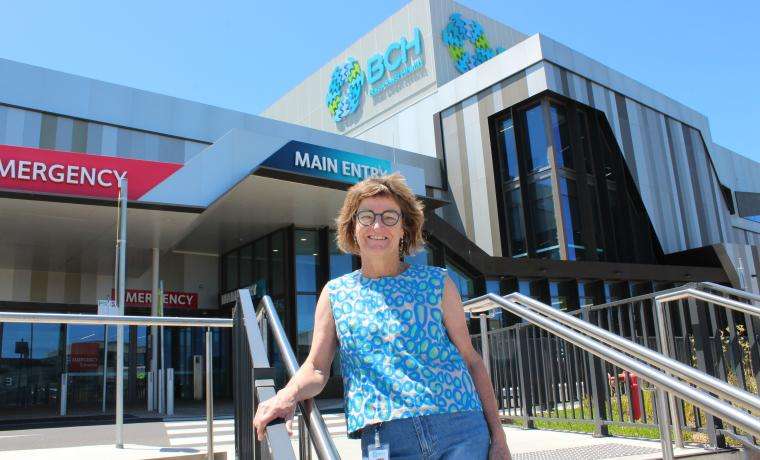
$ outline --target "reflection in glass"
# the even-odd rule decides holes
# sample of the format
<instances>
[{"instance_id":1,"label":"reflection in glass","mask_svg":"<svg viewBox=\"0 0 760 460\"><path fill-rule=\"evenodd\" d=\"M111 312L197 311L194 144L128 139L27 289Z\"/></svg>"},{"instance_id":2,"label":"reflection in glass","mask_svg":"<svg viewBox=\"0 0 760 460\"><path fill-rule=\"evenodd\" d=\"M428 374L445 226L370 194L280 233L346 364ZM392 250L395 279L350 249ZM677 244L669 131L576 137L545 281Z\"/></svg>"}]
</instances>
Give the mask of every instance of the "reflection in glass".
<instances>
[{"instance_id":1,"label":"reflection in glass","mask_svg":"<svg viewBox=\"0 0 760 460\"><path fill-rule=\"evenodd\" d=\"M245 287L250 286L253 282L252 263L253 265L253 250L252 245L247 245L240 249L240 260L239 264L240 268L240 286Z\"/></svg>"},{"instance_id":2,"label":"reflection in glass","mask_svg":"<svg viewBox=\"0 0 760 460\"><path fill-rule=\"evenodd\" d=\"M256 287L255 291L257 295L262 295L269 294L268 281L269 277L268 262L269 255L267 238L263 238L256 241L253 245L254 250L253 257L253 283Z\"/></svg>"},{"instance_id":3,"label":"reflection in glass","mask_svg":"<svg viewBox=\"0 0 760 460\"><path fill-rule=\"evenodd\" d=\"M520 188L516 188L505 192L505 210L509 234L510 254L513 258L527 257L527 252L525 234L523 223L524 218L523 214L522 197Z\"/></svg>"},{"instance_id":4,"label":"reflection in glass","mask_svg":"<svg viewBox=\"0 0 760 460\"><path fill-rule=\"evenodd\" d=\"M548 143L546 137L546 133L543 114L541 105L539 104L524 112L525 122L527 129L527 134L530 151L530 155L528 158L528 171L531 172L539 170L548 166L548 160L547 153Z\"/></svg>"},{"instance_id":5,"label":"reflection in glass","mask_svg":"<svg viewBox=\"0 0 760 460\"><path fill-rule=\"evenodd\" d=\"M0 323L0 417L17 414L18 409L35 408L36 413L42 415L52 415L57 413L60 405L59 392L63 363L61 359L62 338L65 325L50 324Z\"/></svg>"},{"instance_id":6,"label":"reflection in glass","mask_svg":"<svg viewBox=\"0 0 760 460\"><path fill-rule=\"evenodd\" d=\"M581 110L577 110L576 112L578 119L579 140L578 144L581 148L581 152L584 158L586 172L592 175L594 171L592 151L588 132L588 117L585 111Z\"/></svg>"},{"instance_id":7,"label":"reflection in glass","mask_svg":"<svg viewBox=\"0 0 760 460\"><path fill-rule=\"evenodd\" d=\"M605 241L601 224L601 216L598 204L598 199L595 185L589 185L588 187L590 199L590 210L594 224L594 228L596 244L596 251L599 260L604 260L605 250L604 252Z\"/></svg>"},{"instance_id":8,"label":"reflection in glass","mask_svg":"<svg viewBox=\"0 0 760 460\"><path fill-rule=\"evenodd\" d=\"M577 284L575 280L569 280L565 281L549 281L549 291L552 307L564 311L572 311L578 309L579 305L578 290Z\"/></svg>"},{"instance_id":9,"label":"reflection in glass","mask_svg":"<svg viewBox=\"0 0 760 460\"><path fill-rule=\"evenodd\" d=\"M285 257L285 238L284 231L278 231L271 235L271 246L272 250L270 255L271 273L272 278L270 283L272 296L284 296L286 291L285 280L285 272L286 268Z\"/></svg>"},{"instance_id":10,"label":"reflection in glass","mask_svg":"<svg viewBox=\"0 0 760 460\"><path fill-rule=\"evenodd\" d=\"M464 271L455 266L450 261L446 261L446 268L450 277L458 289L461 297L463 301L473 298L475 294L474 289L474 280L463 272Z\"/></svg>"},{"instance_id":11,"label":"reflection in glass","mask_svg":"<svg viewBox=\"0 0 760 460\"><path fill-rule=\"evenodd\" d=\"M224 257L224 265L223 269L225 274L225 283L224 290L227 291L235 289L239 287L238 257L238 251L232 251Z\"/></svg>"},{"instance_id":12,"label":"reflection in glass","mask_svg":"<svg viewBox=\"0 0 760 460\"><path fill-rule=\"evenodd\" d=\"M322 270L318 251L319 245L319 233L315 230L298 230L294 231L295 243L296 289L297 293L296 301L297 335L296 342L297 349L295 353L300 363L307 357L313 331L315 309L318 296L318 291L321 287L319 277Z\"/></svg>"},{"instance_id":13,"label":"reflection in glass","mask_svg":"<svg viewBox=\"0 0 760 460\"><path fill-rule=\"evenodd\" d=\"M317 289L318 263L318 233L314 230L295 230L295 237L296 290L299 292L309 292L314 293Z\"/></svg>"},{"instance_id":14,"label":"reflection in glass","mask_svg":"<svg viewBox=\"0 0 760 460\"><path fill-rule=\"evenodd\" d=\"M570 137L566 112L564 107L552 104L550 107L550 113L552 129L553 144L556 163L558 167L565 167L570 169L574 169Z\"/></svg>"},{"instance_id":15,"label":"reflection in glass","mask_svg":"<svg viewBox=\"0 0 760 460\"><path fill-rule=\"evenodd\" d=\"M329 279L333 279L353 271L353 255L343 253L338 247L336 240L336 231L330 230L328 239L329 241L328 245L329 253Z\"/></svg>"},{"instance_id":16,"label":"reflection in glass","mask_svg":"<svg viewBox=\"0 0 760 460\"><path fill-rule=\"evenodd\" d=\"M560 196L564 221L564 234L566 239L568 260L582 260L586 258L586 247L583 238L580 211L578 204L576 181L561 176L560 181Z\"/></svg>"},{"instance_id":17,"label":"reflection in glass","mask_svg":"<svg viewBox=\"0 0 760 460\"><path fill-rule=\"evenodd\" d=\"M557 236L557 232L550 179L548 177L532 183L528 185L529 199L528 208L531 210L532 226L536 242L536 256L539 258L559 259L560 256Z\"/></svg>"},{"instance_id":18,"label":"reflection in glass","mask_svg":"<svg viewBox=\"0 0 760 460\"><path fill-rule=\"evenodd\" d=\"M518 159L514 133L514 124L512 118L510 117L500 121L499 132L499 136L500 150L502 153L503 181L508 181L519 177Z\"/></svg>"},{"instance_id":19,"label":"reflection in glass","mask_svg":"<svg viewBox=\"0 0 760 460\"><path fill-rule=\"evenodd\" d=\"M296 296L297 304L297 347L296 354L300 364L308 356L308 352L311 345L313 333L315 308L318 296L314 294L299 294Z\"/></svg>"}]
</instances>

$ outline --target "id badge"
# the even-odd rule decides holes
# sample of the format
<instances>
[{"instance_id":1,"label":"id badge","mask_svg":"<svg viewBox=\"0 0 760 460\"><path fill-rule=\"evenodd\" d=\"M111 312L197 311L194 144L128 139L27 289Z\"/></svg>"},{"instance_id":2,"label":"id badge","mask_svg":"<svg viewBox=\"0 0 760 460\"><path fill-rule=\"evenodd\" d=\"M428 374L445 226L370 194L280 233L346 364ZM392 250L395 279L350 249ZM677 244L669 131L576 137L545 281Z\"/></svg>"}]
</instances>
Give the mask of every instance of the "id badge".
<instances>
[{"instance_id":1,"label":"id badge","mask_svg":"<svg viewBox=\"0 0 760 460\"><path fill-rule=\"evenodd\" d=\"M368 460L390 460L389 451L389 444L382 444L380 445L372 445L368 447Z\"/></svg>"}]
</instances>

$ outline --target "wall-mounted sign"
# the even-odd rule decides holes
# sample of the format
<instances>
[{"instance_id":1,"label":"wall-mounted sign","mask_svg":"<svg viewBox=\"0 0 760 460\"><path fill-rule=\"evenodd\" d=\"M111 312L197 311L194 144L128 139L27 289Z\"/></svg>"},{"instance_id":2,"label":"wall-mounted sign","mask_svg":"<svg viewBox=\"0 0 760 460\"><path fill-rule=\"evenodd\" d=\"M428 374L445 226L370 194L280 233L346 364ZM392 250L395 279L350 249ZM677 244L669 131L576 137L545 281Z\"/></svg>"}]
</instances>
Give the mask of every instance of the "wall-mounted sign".
<instances>
[{"instance_id":1,"label":"wall-mounted sign","mask_svg":"<svg viewBox=\"0 0 760 460\"><path fill-rule=\"evenodd\" d=\"M100 316L119 316L120 312L118 307L115 301L110 299L97 300L97 314Z\"/></svg>"},{"instance_id":2,"label":"wall-mounted sign","mask_svg":"<svg viewBox=\"0 0 760 460\"><path fill-rule=\"evenodd\" d=\"M297 141L290 141L262 163L263 166L341 182L355 183L371 176L388 174L392 168L389 161Z\"/></svg>"},{"instance_id":3,"label":"wall-mounted sign","mask_svg":"<svg viewBox=\"0 0 760 460\"><path fill-rule=\"evenodd\" d=\"M448 23L442 32L442 40L448 46L449 52L455 66L460 73L464 73L468 71L504 51L503 47L492 48L489 43L486 37L482 26L478 21L463 19L459 13L455 13L451 15ZM471 44L473 49L472 51L468 51L466 47L467 42Z\"/></svg>"},{"instance_id":4,"label":"wall-mounted sign","mask_svg":"<svg viewBox=\"0 0 760 460\"><path fill-rule=\"evenodd\" d=\"M370 95L374 96L387 89L409 75L424 67L422 40L422 35L420 29L415 27L412 40L408 41L404 36L397 41L392 43L388 46L383 55L378 54L371 56L367 62L367 79L371 86Z\"/></svg>"},{"instance_id":5,"label":"wall-mounted sign","mask_svg":"<svg viewBox=\"0 0 760 460\"><path fill-rule=\"evenodd\" d=\"M86 342L84 343L72 343L70 347L70 358L68 370L71 372L96 371L98 369L100 361L100 343L96 342Z\"/></svg>"},{"instance_id":6,"label":"wall-mounted sign","mask_svg":"<svg viewBox=\"0 0 760 460\"><path fill-rule=\"evenodd\" d=\"M373 55L366 62L366 78L371 87L368 93L373 96L377 95L424 67L422 36L420 29L415 27L410 41L404 36L388 45L384 52ZM361 99L365 77L365 73L360 64L355 58L349 57L344 63L337 66L333 71L326 96L326 105L334 121L339 122L357 110L361 103Z\"/></svg>"},{"instance_id":7,"label":"wall-mounted sign","mask_svg":"<svg viewBox=\"0 0 760 460\"><path fill-rule=\"evenodd\" d=\"M174 291L165 291L163 294L163 306L166 308L173 308L198 309L198 293ZM125 294L125 307L143 307L150 308L152 305L152 292L149 290L133 289L126 289ZM115 291L112 290L112 297Z\"/></svg>"},{"instance_id":8,"label":"wall-mounted sign","mask_svg":"<svg viewBox=\"0 0 760 460\"><path fill-rule=\"evenodd\" d=\"M361 100L361 93L364 81L364 74L358 62L350 56L345 63L335 68L332 75L327 94L326 101L328 109L336 122L339 122L352 113L358 108Z\"/></svg>"},{"instance_id":9,"label":"wall-mounted sign","mask_svg":"<svg viewBox=\"0 0 760 460\"><path fill-rule=\"evenodd\" d=\"M181 164L150 161L23 147L1 145L0 150L0 189L6 189L86 197L113 198L118 197L118 180L128 178L128 198L133 201L138 199L181 167Z\"/></svg>"}]
</instances>

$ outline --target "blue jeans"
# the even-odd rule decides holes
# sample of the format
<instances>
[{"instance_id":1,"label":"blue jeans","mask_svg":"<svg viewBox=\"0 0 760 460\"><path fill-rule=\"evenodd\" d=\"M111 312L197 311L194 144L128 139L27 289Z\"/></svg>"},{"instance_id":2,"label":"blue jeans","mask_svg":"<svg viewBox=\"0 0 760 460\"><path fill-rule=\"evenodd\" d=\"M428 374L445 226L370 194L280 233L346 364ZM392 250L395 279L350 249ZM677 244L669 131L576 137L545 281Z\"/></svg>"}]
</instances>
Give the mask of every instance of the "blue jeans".
<instances>
[{"instance_id":1,"label":"blue jeans","mask_svg":"<svg viewBox=\"0 0 760 460\"><path fill-rule=\"evenodd\" d=\"M468 411L421 416L394 420L376 425L367 426L362 430L361 441L362 457L367 458L367 447L375 444L375 430L379 430L381 444L390 444L390 458L394 460L456 460L460 459L477 460L487 460L490 443L490 434L482 411Z\"/></svg>"}]
</instances>

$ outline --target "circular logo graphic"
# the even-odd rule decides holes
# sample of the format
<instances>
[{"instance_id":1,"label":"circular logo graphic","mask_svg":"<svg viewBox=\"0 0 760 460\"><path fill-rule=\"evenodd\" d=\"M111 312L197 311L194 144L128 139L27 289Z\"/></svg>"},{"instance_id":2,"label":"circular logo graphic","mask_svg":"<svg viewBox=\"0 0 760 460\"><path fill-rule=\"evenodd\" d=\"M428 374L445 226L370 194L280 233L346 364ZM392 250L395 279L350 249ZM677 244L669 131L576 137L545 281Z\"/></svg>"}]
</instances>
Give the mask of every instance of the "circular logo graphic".
<instances>
[{"instance_id":1,"label":"circular logo graphic","mask_svg":"<svg viewBox=\"0 0 760 460\"><path fill-rule=\"evenodd\" d=\"M495 49L491 47L484 33L483 28L480 23L475 20L471 20L463 19L459 13L455 13L450 16L449 22L442 32L442 40L448 47L450 55L454 62L457 70L463 74L505 50L500 47ZM472 52L467 50L465 47L466 42L470 42L474 48Z\"/></svg>"},{"instance_id":2,"label":"circular logo graphic","mask_svg":"<svg viewBox=\"0 0 760 460\"><path fill-rule=\"evenodd\" d=\"M326 98L326 105L335 122L339 122L355 111L359 107L365 76L358 62L354 58L350 57L341 65L336 66L332 74Z\"/></svg>"}]
</instances>

